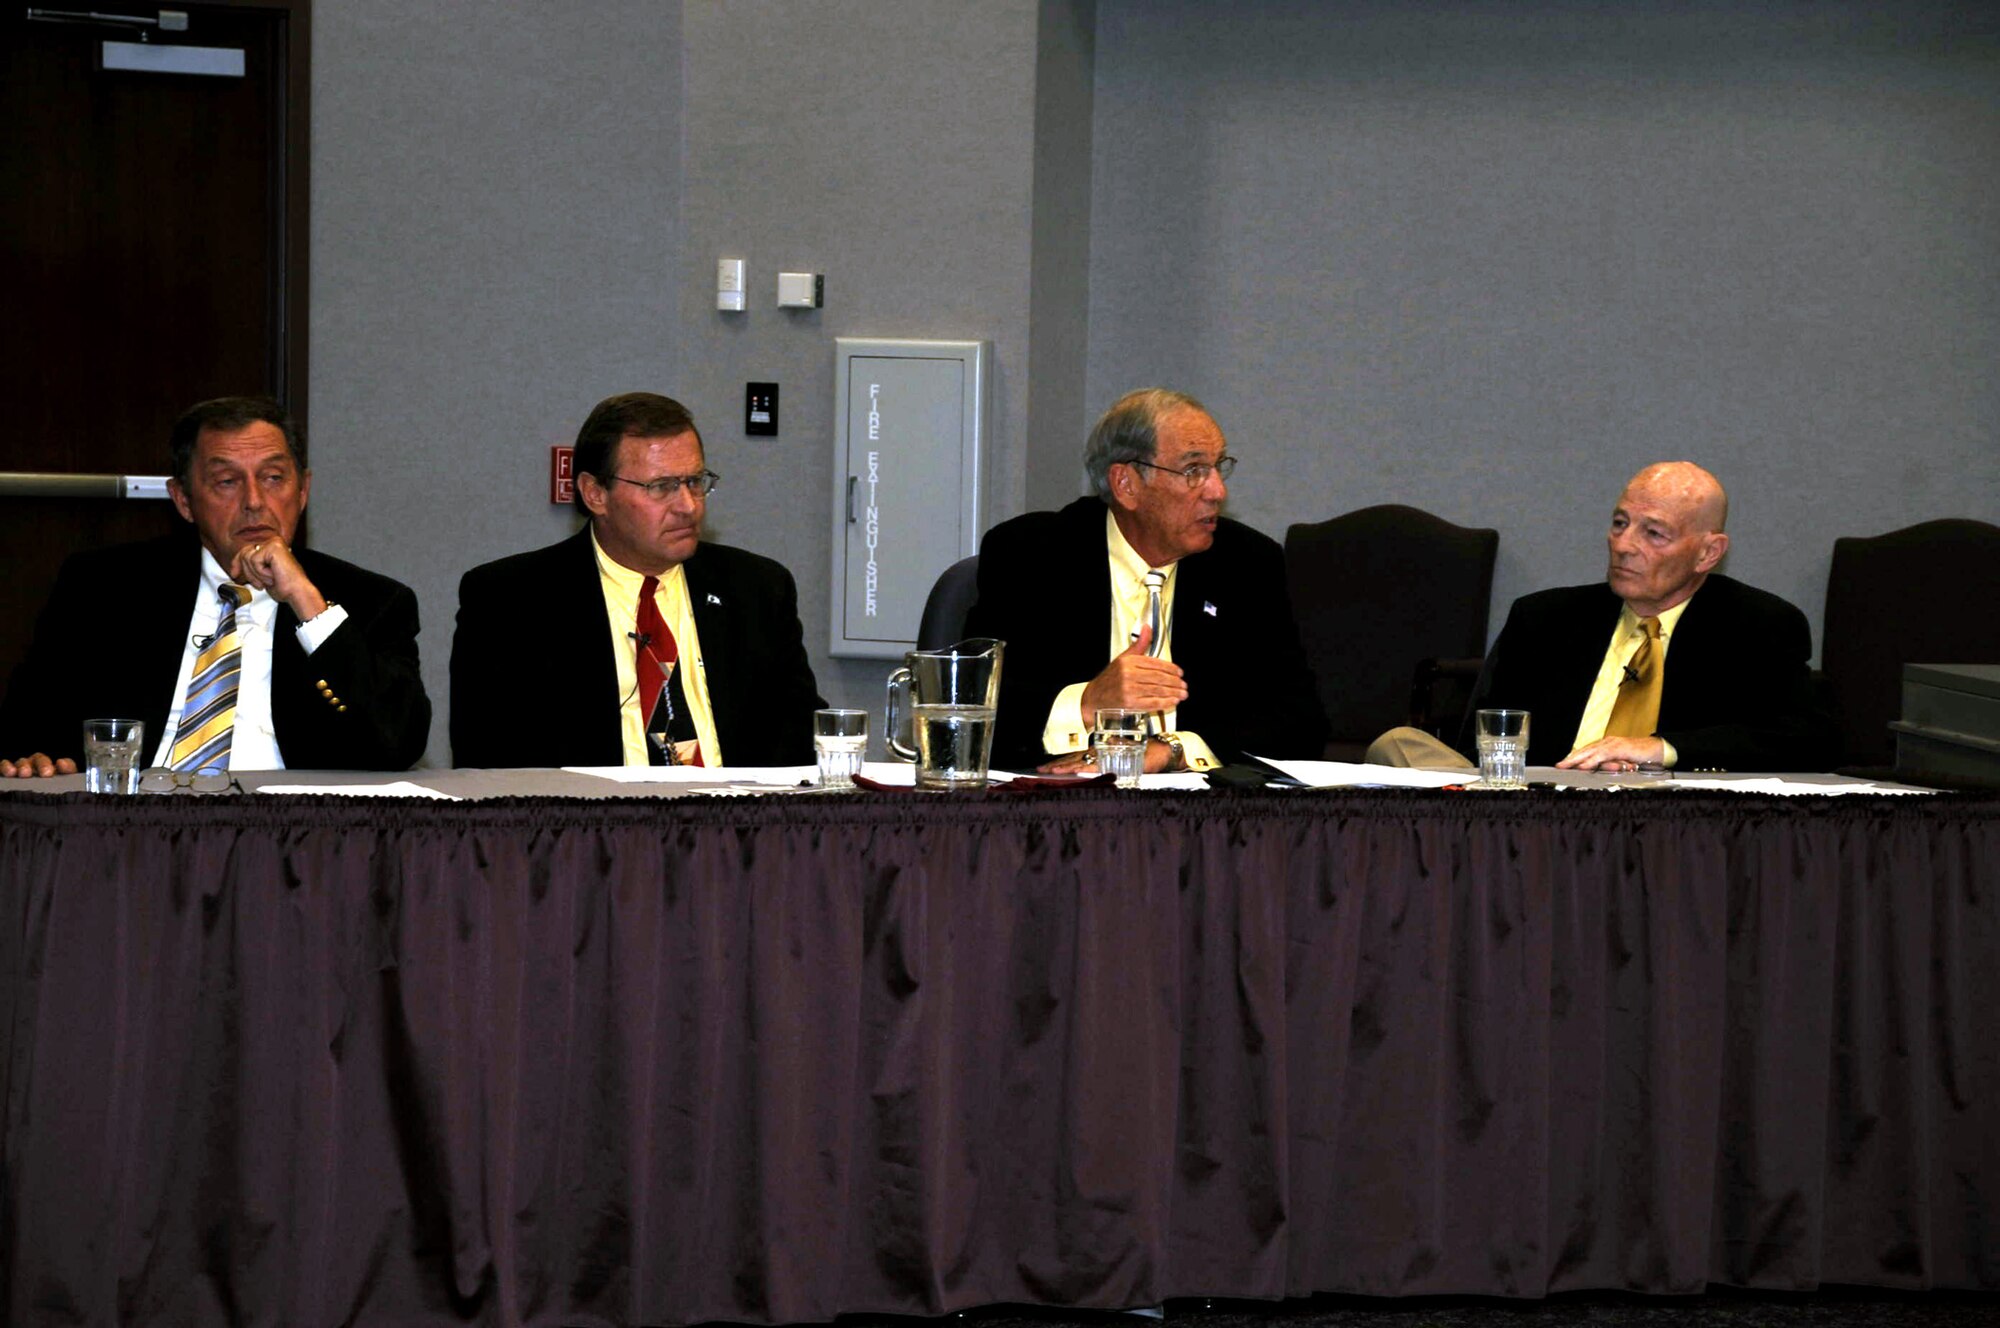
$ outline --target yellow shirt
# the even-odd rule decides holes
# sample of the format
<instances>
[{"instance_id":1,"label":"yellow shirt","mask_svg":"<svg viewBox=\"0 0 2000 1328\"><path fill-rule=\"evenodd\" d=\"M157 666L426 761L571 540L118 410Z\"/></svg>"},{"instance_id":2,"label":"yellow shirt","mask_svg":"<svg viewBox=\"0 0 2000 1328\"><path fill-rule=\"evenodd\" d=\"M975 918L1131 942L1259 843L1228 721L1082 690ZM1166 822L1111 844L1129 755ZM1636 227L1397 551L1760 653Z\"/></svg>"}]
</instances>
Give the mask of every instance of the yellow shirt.
<instances>
[{"instance_id":1,"label":"yellow shirt","mask_svg":"<svg viewBox=\"0 0 2000 1328\"><path fill-rule=\"evenodd\" d=\"M1645 638L1638 616L1628 606L1622 609L1580 721L1572 750L1604 738L1626 669ZM1660 614L1659 666L1664 672L1671 638L1681 615L1692 599L1690 598ZM1671 769L1677 763L1677 755L1671 743L1661 740L1665 749L1664 764Z\"/></svg>"},{"instance_id":2,"label":"yellow shirt","mask_svg":"<svg viewBox=\"0 0 2000 1328\"><path fill-rule=\"evenodd\" d=\"M593 527L591 536L609 621L620 699L623 765L649 765L650 752L638 690L636 635L638 599L645 579L644 575L613 560L597 543ZM682 688L706 765L713 767L724 763L705 680L705 672L683 567L676 564L659 577L655 600L665 624L674 636L679 664L692 666L679 669Z\"/></svg>"},{"instance_id":3,"label":"yellow shirt","mask_svg":"<svg viewBox=\"0 0 2000 1328\"><path fill-rule=\"evenodd\" d=\"M1107 505L1105 519L1112 594L1112 606L1107 661L1129 648L1146 617L1150 597L1144 580L1151 568L1128 542ZM1089 745L1089 732L1095 717L1082 714L1082 698L1089 680L1064 687L1057 695L1045 724L1043 746L1051 756L1081 750ZM1177 563L1168 565L1162 592L1163 645L1158 657L1171 661L1174 592L1177 582ZM1178 732L1190 770L1207 770L1222 764L1199 736L1190 732ZM1162 717L1162 732L1175 732L1176 711L1167 711Z\"/></svg>"}]
</instances>

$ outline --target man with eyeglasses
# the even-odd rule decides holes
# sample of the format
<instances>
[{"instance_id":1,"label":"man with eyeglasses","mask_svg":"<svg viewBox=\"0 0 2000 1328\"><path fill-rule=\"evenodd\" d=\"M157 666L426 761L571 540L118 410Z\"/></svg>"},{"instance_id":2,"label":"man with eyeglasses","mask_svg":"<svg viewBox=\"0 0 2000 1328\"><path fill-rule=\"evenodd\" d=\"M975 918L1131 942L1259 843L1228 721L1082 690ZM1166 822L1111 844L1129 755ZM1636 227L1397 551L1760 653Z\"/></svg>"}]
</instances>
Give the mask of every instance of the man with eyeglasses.
<instances>
[{"instance_id":1,"label":"man with eyeglasses","mask_svg":"<svg viewBox=\"0 0 2000 1328\"><path fill-rule=\"evenodd\" d=\"M1089 735L1099 708L1139 709L1150 713L1147 771L1208 770L1244 755L1318 757L1326 727L1288 603L1282 549L1273 539L1220 515L1235 462L1217 423L1200 403L1184 393L1151 387L1125 395L1098 421L1085 446L1085 469L1094 492L1055 512L1032 513L995 526L981 543L977 599L966 630L1007 641L993 759L1001 768L1090 769Z\"/></svg>"},{"instance_id":2,"label":"man with eyeglasses","mask_svg":"<svg viewBox=\"0 0 2000 1328\"><path fill-rule=\"evenodd\" d=\"M748 766L805 764L813 761L812 712L823 705L805 650L794 579L781 564L753 553L699 539L708 497L717 485L695 423L682 403L653 393L627 393L599 402L579 431L574 452L575 504L589 519L583 529L560 543L476 567L462 578L451 664L450 733L454 763L462 767L556 767L675 763Z\"/></svg>"}]
</instances>

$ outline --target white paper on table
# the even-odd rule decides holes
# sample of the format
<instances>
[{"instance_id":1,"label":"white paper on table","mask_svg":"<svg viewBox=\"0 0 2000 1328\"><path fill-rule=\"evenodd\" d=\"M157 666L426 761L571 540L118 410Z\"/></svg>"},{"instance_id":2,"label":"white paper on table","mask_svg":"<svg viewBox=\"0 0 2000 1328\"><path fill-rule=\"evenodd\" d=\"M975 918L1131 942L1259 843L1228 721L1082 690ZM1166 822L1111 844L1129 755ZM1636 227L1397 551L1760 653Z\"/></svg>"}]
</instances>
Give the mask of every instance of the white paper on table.
<instances>
[{"instance_id":1,"label":"white paper on table","mask_svg":"<svg viewBox=\"0 0 2000 1328\"><path fill-rule=\"evenodd\" d=\"M268 784L255 788L256 794L330 794L354 796L408 797L423 797L446 800L461 800L455 795L450 795L410 781L394 781L380 784Z\"/></svg>"},{"instance_id":2,"label":"white paper on table","mask_svg":"<svg viewBox=\"0 0 2000 1328\"><path fill-rule=\"evenodd\" d=\"M1469 768L1462 771L1439 771L1356 763L1304 760L1280 760L1259 757L1255 758L1312 787L1378 786L1434 789L1456 784L1464 784L1478 779L1477 771Z\"/></svg>"},{"instance_id":3,"label":"white paper on table","mask_svg":"<svg viewBox=\"0 0 2000 1328\"><path fill-rule=\"evenodd\" d=\"M914 787L915 764L911 762L865 762L860 772L866 778L887 786L904 787ZM989 771L989 783L1006 783L1017 777L1010 772L994 769Z\"/></svg>"},{"instance_id":4,"label":"white paper on table","mask_svg":"<svg viewBox=\"0 0 2000 1328\"><path fill-rule=\"evenodd\" d=\"M1207 790L1210 786L1204 773L1192 771L1178 771L1163 773L1141 774L1138 787L1145 789L1189 790Z\"/></svg>"},{"instance_id":5,"label":"white paper on table","mask_svg":"<svg viewBox=\"0 0 2000 1328\"><path fill-rule=\"evenodd\" d=\"M739 767L661 766L562 767L563 771L625 783L752 785L774 788L797 787L802 783L816 784L818 776L817 765L770 767Z\"/></svg>"},{"instance_id":6,"label":"white paper on table","mask_svg":"<svg viewBox=\"0 0 2000 1328\"><path fill-rule=\"evenodd\" d=\"M1780 776L1765 776L1735 779L1711 777L1685 778L1677 777L1670 782L1672 788L1764 793L1785 796L1868 794L1928 794L1936 790L1900 787L1886 787L1864 781L1852 781L1837 783L1821 783L1790 779Z\"/></svg>"}]
</instances>

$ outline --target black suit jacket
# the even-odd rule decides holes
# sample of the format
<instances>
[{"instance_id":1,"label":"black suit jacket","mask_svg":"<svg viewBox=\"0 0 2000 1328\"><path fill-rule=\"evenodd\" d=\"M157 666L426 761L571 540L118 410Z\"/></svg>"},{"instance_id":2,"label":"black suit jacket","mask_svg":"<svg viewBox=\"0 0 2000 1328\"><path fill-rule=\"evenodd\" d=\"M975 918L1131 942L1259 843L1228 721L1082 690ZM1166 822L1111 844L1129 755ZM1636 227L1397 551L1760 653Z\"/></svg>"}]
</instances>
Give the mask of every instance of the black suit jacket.
<instances>
[{"instance_id":1,"label":"black suit jacket","mask_svg":"<svg viewBox=\"0 0 2000 1328\"><path fill-rule=\"evenodd\" d=\"M1225 517L1209 549L1179 560L1174 599L1171 655L1183 671L1190 696L1177 710L1178 727L1198 734L1225 761L1240 760L1246 752L1275 757L1319 757L1327 729L1288 601L1282 548L1265 535ZM1107 664L1112 602L1103 501L1087 496L1055 512L1031 513L1003 523L987 533L980 551L977 600L968 618L967 633L1006 641L993 759L1000 768L1029 768L1047 759L1040 740L1051 705L1062 687L1094 678Z\"/></svg>"},{"instance_id":2,"label":"black suit jacket","mask_svg":"<svg viewBox=\"0 0 2000 1328\"><path fill-rule=\"evenodd\" d=\"M588 526L561 543L475 567L462 578L451 662L450 732L454 764L465 767L551 767L623 763L617 668L597 565ZM793 765L813 762L812 711L823 706L805 649L793 577L780 563L737 548L704 542L684 566L721 753L730 766Z\"/></svg>"},{"instance_id":3,"label":"black suit jacket","mask_svg":"<svg viewBox=\"0 0 2000 1328\"><path fill-rule=\"evenodd\" d=\"M1783 599L1713 573L1688 603L1668 644L1657 734L1675 746L1679 769L1793 771L1829 769L1837 757L1833 725L1809 682L1810 630L1803 613ZM1531 713L1529 763L1550 766L1568 754L1623 604L1603 583L1540 591L1517 600L1487 659L1472 707L1519 707ZM1468 752L1474 745L1469 724L1460 744Z\"/></svg>"},{"instance_id":4,"label":"black suit jacket","mask_svg":"<svg viewBox=\"0 0 2000 1328\"><path fill-rule=\"evenodd\" d=\"M0 754L13 758L36 751L82 759L81 721L97 715L143 719L148 762L162 739L192 621L200 575L201 548L191 529L165 538L80 553L66 561L38 622L29 652L13 676L0 712ZM326 599L345 608L348 618L309 657L294 637L298 619L287 606L279 606L273 648L270 711L285 766L296 769L404 770L421 757L427 742L431 711L418 664L418 602L407 586L328 555L300 548L294 556ZM321 681L346 710L339 710L318 687Z\"/></svg>"}]
</instances>

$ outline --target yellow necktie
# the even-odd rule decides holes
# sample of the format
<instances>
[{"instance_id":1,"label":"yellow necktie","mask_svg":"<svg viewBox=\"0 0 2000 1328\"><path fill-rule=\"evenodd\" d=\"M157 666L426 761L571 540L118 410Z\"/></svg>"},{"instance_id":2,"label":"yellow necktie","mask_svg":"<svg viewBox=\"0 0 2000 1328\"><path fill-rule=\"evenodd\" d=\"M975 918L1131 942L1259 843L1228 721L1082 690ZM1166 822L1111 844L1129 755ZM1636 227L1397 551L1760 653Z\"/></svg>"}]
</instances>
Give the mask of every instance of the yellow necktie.
<instances>
[{"instance_id":1,"label":"yellow necktie","mask_svg":"<svg viewBox=\"0 0 2000 1328\"><path fill-rule=\"evenodd\" d=\"M1664 672L1659 646L1660 622L1658 616L1640 619L1639 625L1645 635L1627 666L1605 732L1606 737L1652 737L1657 727Z\"/></svg>"},{"instance_id":2,"label":"yellow necktie","mask_svg":"<svg viewBox=\"0 0 2000 1328\"><path fill-rule=\"evenodd\" d=\"M237 611L252 598L250 588L227 582L218 587L224 607L215 633L197 655L169 763L174 770L190 771L227 768L233 739L233 724L240 674L240 644L237 632Z\"/></svg>"}]
</instances>

